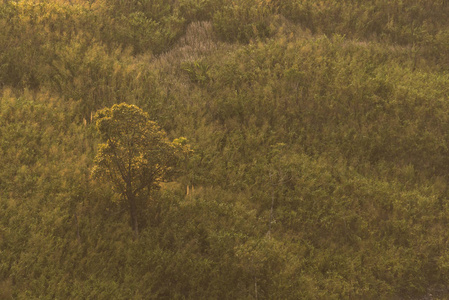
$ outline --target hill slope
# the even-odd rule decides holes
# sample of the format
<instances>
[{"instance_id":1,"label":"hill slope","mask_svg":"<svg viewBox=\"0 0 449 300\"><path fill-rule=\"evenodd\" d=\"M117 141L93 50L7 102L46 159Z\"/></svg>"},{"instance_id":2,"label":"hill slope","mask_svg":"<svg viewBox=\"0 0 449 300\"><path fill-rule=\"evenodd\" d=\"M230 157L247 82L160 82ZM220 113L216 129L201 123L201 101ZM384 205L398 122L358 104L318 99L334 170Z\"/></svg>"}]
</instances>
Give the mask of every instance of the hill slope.
<instances>
[{"instance_id":1,"label":"hill slope","mask_svg":"<svg viewBox=\"0 0 449 300\"><path fill-rule=\"evenodd\" d=\"M447 180L449 117L449 23L447 1L360 1L190 0L32 1L4 1L0 6L0 136L0 299L58 298L97 299L414 299L431 292L444 297L449 274ZM139 216L143 228L139 237L134 239L123 202L108 183L96 181L90 175L99 140L92 117L98 109L122 102L137 104L172 137L186 136L194 152L179 178L154 192Z\"/></svg>"}]
</instances>

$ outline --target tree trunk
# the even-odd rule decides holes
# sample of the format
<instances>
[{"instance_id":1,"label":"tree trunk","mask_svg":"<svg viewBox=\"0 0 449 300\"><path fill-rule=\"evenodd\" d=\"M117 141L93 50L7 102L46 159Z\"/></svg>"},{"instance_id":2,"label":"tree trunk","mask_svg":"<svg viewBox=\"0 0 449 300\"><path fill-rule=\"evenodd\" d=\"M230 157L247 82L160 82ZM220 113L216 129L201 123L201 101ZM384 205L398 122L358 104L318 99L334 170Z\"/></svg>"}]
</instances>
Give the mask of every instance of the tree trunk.
<instances>
[{"instance_id":1,"label":"tree trunk","mask_svg":"<svg viewBox=\"0 0 449 300\"><path fill-rule=\"evenodd\" d=\"M77 238L78 244L81 244L81 240L79 226L79 222L76 211L74 214L74 216L76 224Z\"/></svg>"},{"instance_id":2,"label":"tree trunk","mask_svg":"<svg viewBox=\"0 0 449 300\"><path fill-rule=\"evenodd\" d=\"M257 278L258 277L254 276L254 280L255 294L255 299L258 300L258 289L257 282Z\"/></svg>"},{"instance_id":3,"label":"tree trunk","mask_svg":"<svg viewBox=\"0 0 449 300\"><path fill-rule=\"evenodd\" d=\"M130 194L127 196L129 204L129 209L131 221L131 226L137 238L139 234L138 223L137 214L137 210L136 206L135 199L134 195Z\"/></svg>"}]
</instances>

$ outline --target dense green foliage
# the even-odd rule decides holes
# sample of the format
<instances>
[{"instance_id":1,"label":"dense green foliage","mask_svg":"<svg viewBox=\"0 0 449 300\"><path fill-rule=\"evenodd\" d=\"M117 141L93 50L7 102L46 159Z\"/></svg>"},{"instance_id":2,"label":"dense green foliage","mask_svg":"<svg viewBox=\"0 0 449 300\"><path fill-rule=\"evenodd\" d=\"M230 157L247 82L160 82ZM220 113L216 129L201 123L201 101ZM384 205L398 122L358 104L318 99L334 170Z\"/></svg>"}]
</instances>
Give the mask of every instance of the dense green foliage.
<instances>
[{"instance_id":1,"label":"dense green foliage","mask_svg":"<svg viewBox=\"0 0 449 300\"><path fill-rule=\"evenodd\" d=\"M92 1L20 0L0 3L0 240L0 299L418 299L428 293L445 298L449 276L449 192L447 183L449 179L449 1L399 0L341 1L297 0L100 0ZM139 238L134 236L129 214L111 182L91 176L101 139L92 118L98 110L123 102L139 106L167 133L168 138L186 137L194 151L188 161L175 167L180 171L176 179L140 197L149 204L139 211Z\"/></svg>"}]
</instances>

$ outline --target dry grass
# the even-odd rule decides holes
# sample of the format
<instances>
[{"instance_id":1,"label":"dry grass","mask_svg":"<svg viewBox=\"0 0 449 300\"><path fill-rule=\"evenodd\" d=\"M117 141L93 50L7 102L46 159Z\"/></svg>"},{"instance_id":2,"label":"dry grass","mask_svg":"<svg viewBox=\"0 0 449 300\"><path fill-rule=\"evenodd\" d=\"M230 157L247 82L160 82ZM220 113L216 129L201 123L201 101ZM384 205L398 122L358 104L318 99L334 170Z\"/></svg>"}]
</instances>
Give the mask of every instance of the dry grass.
<instances>
[{"instance_id":1,"label":"dry grass","mask_svg":"<svg viewBox=\"0 0 449 300\"><path fill-rule=\"evenodd\" d=\"M213 53L215 53L221 49L225 49L232 48L232 45L225 43L219 42L213 31L212 23L208 21L206 22L194 22L189 25L184 36L180 38L176 45L169 51L153 58L152 63L153 67L163 70L172 65L178 65L182 62L189 61L194 61Z\"/></svg>"}]
</instances>

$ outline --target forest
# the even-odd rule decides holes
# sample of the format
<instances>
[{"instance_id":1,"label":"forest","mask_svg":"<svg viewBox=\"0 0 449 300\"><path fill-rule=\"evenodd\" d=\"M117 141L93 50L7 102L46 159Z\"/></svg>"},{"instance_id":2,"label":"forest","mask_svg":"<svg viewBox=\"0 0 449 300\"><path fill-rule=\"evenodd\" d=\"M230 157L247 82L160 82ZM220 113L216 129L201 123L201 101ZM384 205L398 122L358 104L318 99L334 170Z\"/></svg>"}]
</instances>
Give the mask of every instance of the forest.
<instances>
[{"instance_id":1,"label":"forest","mask_svg":"<svg viewBox=\"0 0 449 300\"><path fill-rule=\"evenodd\" d=\"M0 299L414 299L449 299L449 0L0 0Z\"/></svg>"}]
</instances>

